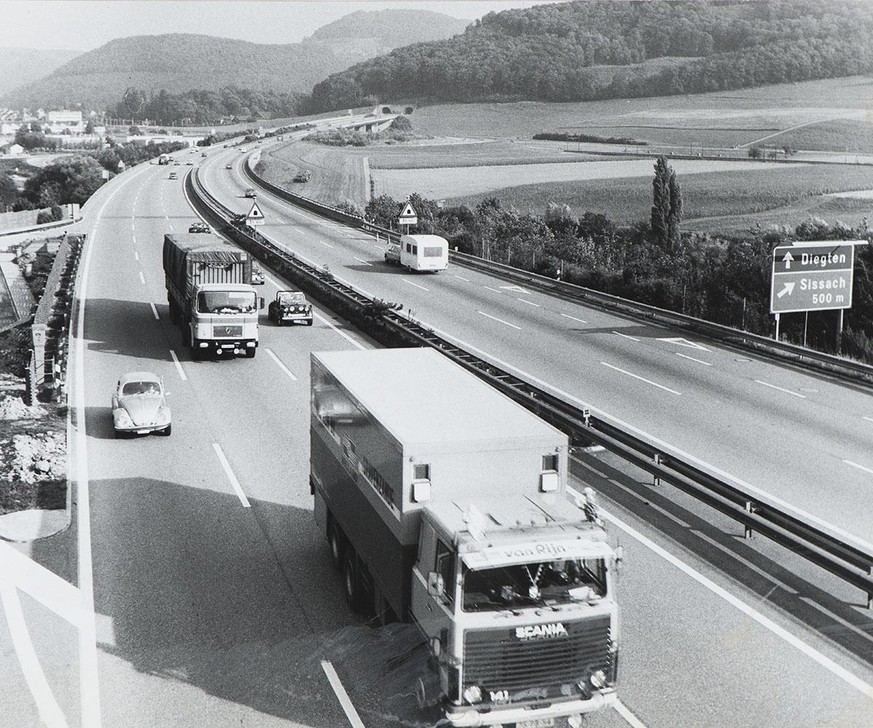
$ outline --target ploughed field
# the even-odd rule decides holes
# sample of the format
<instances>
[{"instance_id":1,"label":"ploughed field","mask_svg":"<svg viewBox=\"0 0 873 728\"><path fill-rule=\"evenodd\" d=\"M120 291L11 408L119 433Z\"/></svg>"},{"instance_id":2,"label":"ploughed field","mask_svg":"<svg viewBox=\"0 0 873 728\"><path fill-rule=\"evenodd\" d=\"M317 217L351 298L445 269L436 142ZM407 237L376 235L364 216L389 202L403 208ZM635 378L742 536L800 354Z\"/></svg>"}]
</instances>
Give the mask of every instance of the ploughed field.
<instances>
[{"instance_id":1,"label":"ploughed field","mask_svg":"<svg viewBox=\"0 0 873 728\"><path fill-rule=\"evenodd\" d=\"M413 192L451 204L473 205L490 196L524 212L542 214L550 202L569 205L573 215L596 212L622 225L649 219L654 158L664 153L677 174L683 193L683 227L687 230L740 233L756 225L797 225L812 216L857 227L869 213L869 199L839 193L873 190L873 136L866 103L873 89L870 79L855 77L713 94L572 104L533 103L445 105L419 108L410 116L417 139L406 143L377 142L366 147L329 147L308 142L291 142L265 156L265 176L284 187L329 204L353 203L362 209L371 195L387 194L400 201ZM539 132L585 135L601 140L620 139L622 143L531 140ZM301 168L311 169L313 178L305 184L291 182ZM749 159L749 147L758 148L766 159Z\"/></svg>"}]
</instances>

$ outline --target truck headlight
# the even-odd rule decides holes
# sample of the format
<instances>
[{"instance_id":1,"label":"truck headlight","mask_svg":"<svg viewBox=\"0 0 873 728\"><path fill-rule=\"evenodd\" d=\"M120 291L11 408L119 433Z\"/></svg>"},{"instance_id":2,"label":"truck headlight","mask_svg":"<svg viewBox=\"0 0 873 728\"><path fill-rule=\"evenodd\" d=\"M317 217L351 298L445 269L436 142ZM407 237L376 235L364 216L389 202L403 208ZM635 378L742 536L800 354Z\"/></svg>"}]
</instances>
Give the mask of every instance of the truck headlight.
<instances>
[{"instance_id":1,"label":"truck headlight","mask_svg":"<svg viewBox=\"0 0 873 728\"><path fill-rule=\"evenodd\" d=\"M589 678L591 685L596 689L601 689L605 687L607 683L606 676L603 670L597 670L591 674Z\"/></svg>"},{"instance_id":2,"label":"truck headlight","mask_svg":"<svg viewBox=\"0 0 873 728\"><path fill-rule=\"evenodd\" d=\"M473 704L481 702L482 698L482 691L480 687L474 685L466 688L463 692L463 699L468 703Z\"/></svg>"}]
</instances>

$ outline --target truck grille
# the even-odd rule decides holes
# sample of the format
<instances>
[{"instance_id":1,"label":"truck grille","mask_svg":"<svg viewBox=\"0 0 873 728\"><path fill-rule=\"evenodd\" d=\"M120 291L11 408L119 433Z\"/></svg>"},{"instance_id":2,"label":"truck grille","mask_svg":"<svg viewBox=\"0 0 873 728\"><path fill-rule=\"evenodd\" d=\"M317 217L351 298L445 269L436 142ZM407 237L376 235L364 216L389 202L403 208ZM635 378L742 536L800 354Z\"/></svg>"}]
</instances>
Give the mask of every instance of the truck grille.
<instances>
[{"instance_id":1,"label":"truck grille","mask_svg":"<svg viewBox=\"0 0 873 728\"><path fill-rule=\"evenodd\" d=\"M238 338L242 336L242 325L213 325L213 336L227 338Z\"/></svg>"},{"instance_id":2,"label":"truck grille","mask_svg":"<svg viewBox=\"0 0 873 728\"><path fill-rule=\"evenodd\" d=\"M463 687L476 685L487 691L505 690L514 692L537 688L546 688L579 681L595 670L601 669L610 675L610 617L606 616L575 622L556 623L563 628L545 629L526 639L519 637L516 629L479 630L467 632L464 639L464 660Z\"/></svg>"}]
</instances>

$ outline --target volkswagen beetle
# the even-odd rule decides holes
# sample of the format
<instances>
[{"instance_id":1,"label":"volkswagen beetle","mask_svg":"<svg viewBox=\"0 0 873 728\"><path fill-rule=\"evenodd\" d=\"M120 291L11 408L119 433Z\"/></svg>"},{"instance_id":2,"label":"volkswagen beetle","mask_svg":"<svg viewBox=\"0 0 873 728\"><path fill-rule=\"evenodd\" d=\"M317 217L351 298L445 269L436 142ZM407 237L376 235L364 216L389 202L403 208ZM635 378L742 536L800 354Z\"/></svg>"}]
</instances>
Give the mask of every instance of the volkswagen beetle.
<instances>
[{"instance_id":1,"label":"volkswagen beetle","mask_svg":"<svg viewBox=\"0 0 873 728\"><path fill-rule=\"evenodd\" d=\"M154 432L167 436L171 435L171 411L165 400L165 393L162 381L155 373L141 371L125 373L119 379L112 397L112 413L115 437L123 437L129 434L148 434Z\"/></svg>"}]
</instances>

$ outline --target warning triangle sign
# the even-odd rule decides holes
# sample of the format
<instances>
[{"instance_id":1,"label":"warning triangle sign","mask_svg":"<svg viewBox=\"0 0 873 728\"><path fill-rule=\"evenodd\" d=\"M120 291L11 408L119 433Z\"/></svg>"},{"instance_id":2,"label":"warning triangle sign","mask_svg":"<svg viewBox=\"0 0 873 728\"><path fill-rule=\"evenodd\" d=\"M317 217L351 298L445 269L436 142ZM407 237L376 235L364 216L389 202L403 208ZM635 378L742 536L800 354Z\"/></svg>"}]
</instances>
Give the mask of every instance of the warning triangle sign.
<instances>
[{"instance_id":1,"label":"warning triangle sign","mask_svg":"<svg viewBox=\"0 0 873 728\"><path fill-rule=\"evenodd\" d=\"M260 209L256 200L252 205L246 217L248 225L254 225L263 224L264 220L264 215Z\"/></svg>"},{"instance_id":2,"label":"warning triangle sign","mask_svg":"<svg viewBox=\"0 0 873 728\"><path fill-rule=\"evenodd\" d=\"M407 202L402 211L400 215L401 218L413 218L417 217L417 214L411 205L411 203Z\"/></svg>"}]
</instances>

